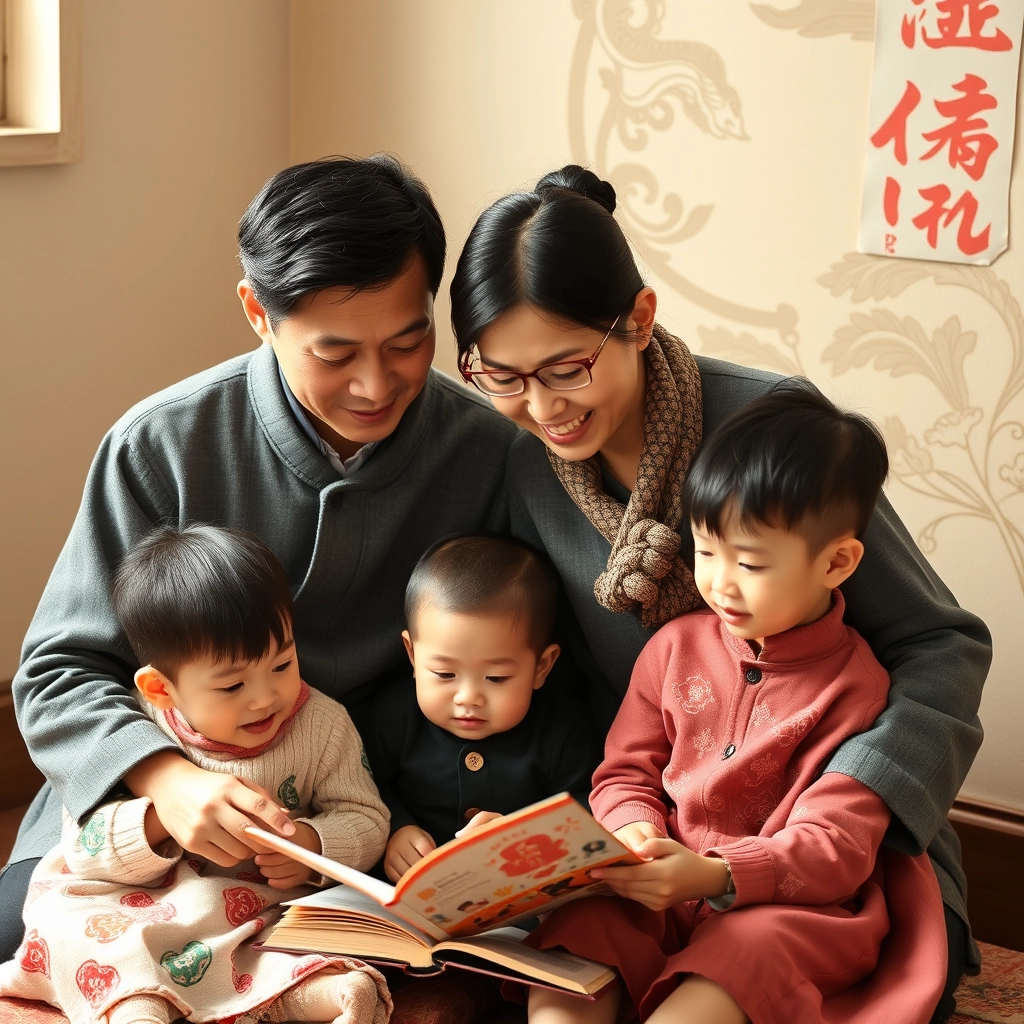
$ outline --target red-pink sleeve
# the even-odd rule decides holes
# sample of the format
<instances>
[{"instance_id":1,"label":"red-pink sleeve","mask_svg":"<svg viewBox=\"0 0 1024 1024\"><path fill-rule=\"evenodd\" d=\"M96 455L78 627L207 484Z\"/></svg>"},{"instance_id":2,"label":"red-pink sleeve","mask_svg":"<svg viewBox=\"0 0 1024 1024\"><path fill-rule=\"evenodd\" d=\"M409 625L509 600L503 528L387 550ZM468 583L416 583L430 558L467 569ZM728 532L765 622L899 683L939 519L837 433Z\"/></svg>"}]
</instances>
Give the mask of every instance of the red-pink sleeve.
<instances>
[{"instance_id":1,"label":"red-pink sleeve","mask_svg":"<svg viewBox=\"0 0 1024 1024\"><path fill-rule=\"evenodd\" d=\"M590 802L595 815L608 830L614 831L628 824L641 821L650 823L665 831L668 814L662 786L662 773L671 756L671 743L666 733L661 704L663 669L656 640L646 647L635 664L629 688L607 737L604 760L594 774L594 787Z\"/></svg>"},{"instance_id":2,"label":"red-pink sleeve","mask_svg":"<svg viewBox=\"0 0 1024 1024\"><path fill-rule=\"evenodd\" d=\"M854 778L837 773L826 773L802 793L784 827L770 837L751 836L708 850L709 854L721 856L729 862L737 894L731 908L753 904L774 903L820 905L843 900L854 894L872 872L891 813L880 797Z\"/></svg>"}]
</instances>

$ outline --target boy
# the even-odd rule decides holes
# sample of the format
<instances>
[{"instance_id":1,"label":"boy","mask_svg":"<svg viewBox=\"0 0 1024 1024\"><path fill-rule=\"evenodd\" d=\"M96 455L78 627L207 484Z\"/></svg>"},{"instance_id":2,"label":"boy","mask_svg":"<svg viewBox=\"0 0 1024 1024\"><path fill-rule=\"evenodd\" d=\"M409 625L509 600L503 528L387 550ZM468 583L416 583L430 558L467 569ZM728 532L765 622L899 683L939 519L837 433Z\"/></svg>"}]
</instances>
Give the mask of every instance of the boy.
<instances>
[{"instance_id":1,"label":"boy","mask_svg":"<svg viewBox=\"0 0 1024 1024\"><path fill-rule=\"evenodd\" d=\"M365 736L374 778L392 814L392 830L384 860L384 872L394 882L418 860L459 832L566 789L585 805L599 751L585 708L575 706L554 688L542 689L561 649L551 641L559 586L552 567L527 545L510 537L471 535L446 540L430 548L415 567L406 590L404 641L415 679L399 681L381 692L374 704Z\"/></svg>"},{"instance_id":2,"label":"boy","mask_svg":"<svg viewBox=\"0 0 1024 1024\"><path fill-rule=\"evenodd\" d=\"M302 894L293 889L312 880L310 870L277 853L259 852L253 862L224 870L197 850L188 856L170 836L151 800L143 797L105 802L80 828L66 811L63 843L44 857L34 873L24 913L28 932L16 959L0 968L0 993L43 1000L60 1007L74 1023L106 1019L109 1024L166 1023L181 1016L203 1022L268 1011L274 1019L334 1020L339 1024L383 1024L391 1004L381 975L355 961L254 952L250 943L282 899ZM387 812L362 761L361 742L343 706L309 687L300 678L292 626L292 600L285 572L266 546L250 534L196 524L179 529L157 528L124 558L113 584L113 609L141 665L134 677L148 719L196 766L274 795L292 821L292 841L360 869L378 859L387 837ZM183 790L177 798L185 803L195 796Z\"/></svg>"},{"instance_id":3,"label":"boy","mask_svg":"<svg viewBox=\"0 0 1024 1024\"><path fill-rule=\"evenodd\" d=\"M685 492L695 543L695 581L710 610L682 616L664 626L643 651L611 732L591 800L597 817L648 861L636 867L595 871L621 898L588 900L554 913L530 939L541 947L561 946L617 967L623 986L592 1005L539 989L529 994L530 1019L550 1024L627 1019L630 1003L641 1019L660 1024L721 1024L846 1021L927 1022L942 989L946 965L945 931L939 886L926 855L911 857L880 846L891 815L882 799L851 777L823 771L835 746L870 726L885 706L889 680L863 639L842 623L843 597L837 587L855 571L865 550L861 539L888 469L884 446L875 428L862 417L839 411L816 392L790 385L740 410L704 443L687 476Z\"/></svg>"}]
</instances>

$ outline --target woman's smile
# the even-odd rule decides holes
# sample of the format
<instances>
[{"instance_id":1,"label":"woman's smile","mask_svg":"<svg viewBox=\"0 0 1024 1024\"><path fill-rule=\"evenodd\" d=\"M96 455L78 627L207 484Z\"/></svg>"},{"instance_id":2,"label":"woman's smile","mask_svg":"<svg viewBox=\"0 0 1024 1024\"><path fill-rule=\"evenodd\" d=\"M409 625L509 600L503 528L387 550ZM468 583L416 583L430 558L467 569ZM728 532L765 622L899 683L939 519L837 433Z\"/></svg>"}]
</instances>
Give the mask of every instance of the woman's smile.
<instances>
[{"instance_id":1,"label":"woman's smile","mask_svg":"<svg viewBox=\"0 0 1024 1024\"><path fill-rule=\"evenodd\" d=\"M538 424L554 443L562 445L574 443L582 438L586 432L593 410L589 410L572 419L555 424Z\"/></svg>"}]
</instances>

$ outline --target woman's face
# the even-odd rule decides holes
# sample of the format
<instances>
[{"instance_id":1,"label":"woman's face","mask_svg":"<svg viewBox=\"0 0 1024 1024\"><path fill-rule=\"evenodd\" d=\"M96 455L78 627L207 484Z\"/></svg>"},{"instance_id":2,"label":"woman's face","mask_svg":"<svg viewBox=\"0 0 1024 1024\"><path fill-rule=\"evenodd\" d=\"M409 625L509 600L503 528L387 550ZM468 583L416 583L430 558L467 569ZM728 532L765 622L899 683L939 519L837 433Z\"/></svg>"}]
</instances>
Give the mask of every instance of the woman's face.
<instances>
[{"instance_id":1,"label":"woman's face","mask_svg":"<svg viewBox=\"0 0 1024 1024\"><path fill-rule=\"evenodd\" d=\"M620 320L629 330L640 326L638 341L628 343L610 337L591 370L592 382L586 386L572 391L553 390L530 377L522 394L491 399L499 411L538 437L559 456L570 461L584 460L602 451L642 444L644 397L643 349L650 334L634 320ZM525 305L508 310L484 331L479 346L481 369L504 369L527 373L549 363L590 358L599 346L605 333L576 325Z\"/></svg>"}]
</instances>

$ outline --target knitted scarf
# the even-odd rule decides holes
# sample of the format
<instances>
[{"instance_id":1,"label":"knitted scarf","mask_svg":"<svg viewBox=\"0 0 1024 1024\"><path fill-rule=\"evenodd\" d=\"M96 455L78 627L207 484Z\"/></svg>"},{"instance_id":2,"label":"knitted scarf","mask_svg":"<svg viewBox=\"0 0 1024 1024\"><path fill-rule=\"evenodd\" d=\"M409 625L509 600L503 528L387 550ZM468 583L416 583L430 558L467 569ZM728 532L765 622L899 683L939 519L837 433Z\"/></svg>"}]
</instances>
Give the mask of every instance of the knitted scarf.
<instances>
[{"instance_id":1,"label":"knitted scarf","mask_svg":"<svg viewBox=\"0 0 1024 1024\"><path fill-rule=\"evenodd\" d=\"M594 591L599 603L613 612L638 612L642 625L652 629L703 604L689 569L679 556L680 538L678 530L683 516L682 489L685 476L702 436L702 389L698 367L685 344L656 324L645 353L646 381L643 444L635 487L625 507L603 490L598 458L569 462L548 449L550 464L568 494L593 525L612 545L606 570L595 580Z\"/></svg>"}]
</instances>

